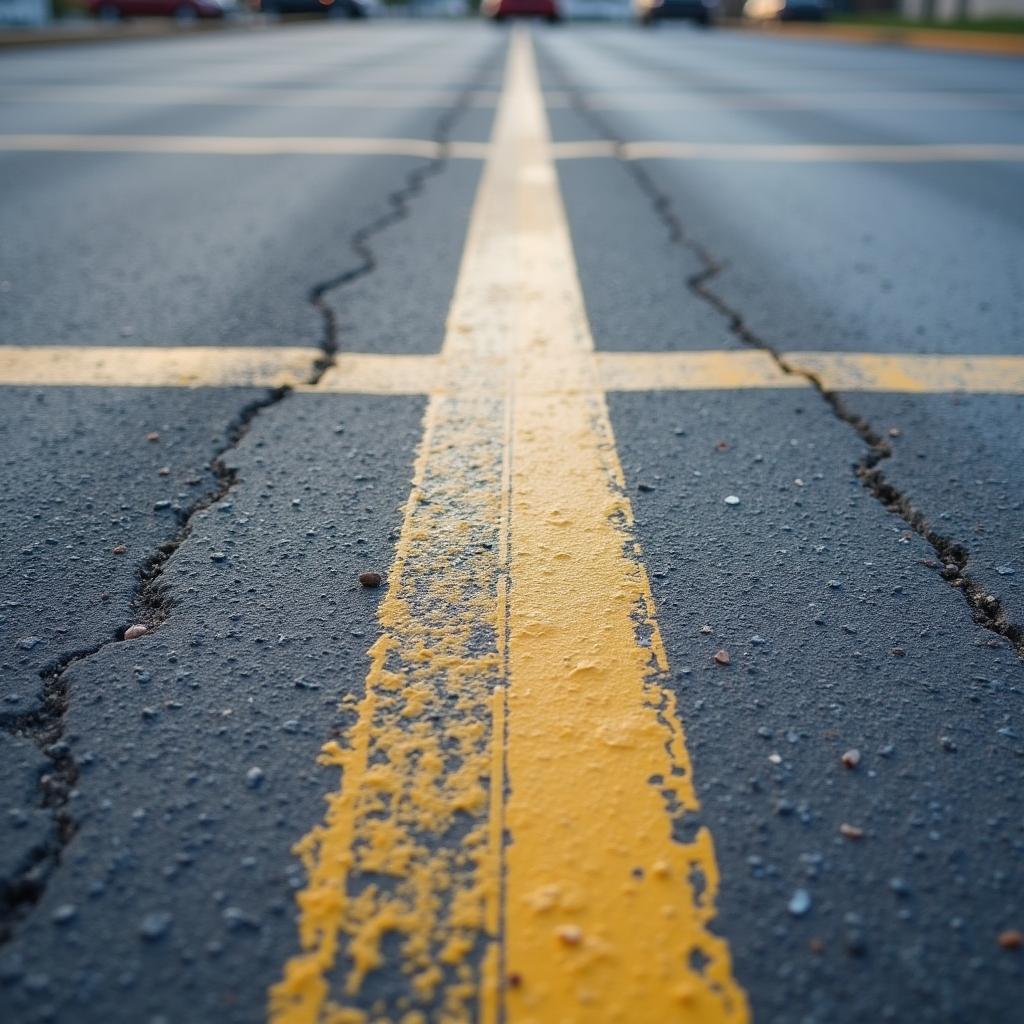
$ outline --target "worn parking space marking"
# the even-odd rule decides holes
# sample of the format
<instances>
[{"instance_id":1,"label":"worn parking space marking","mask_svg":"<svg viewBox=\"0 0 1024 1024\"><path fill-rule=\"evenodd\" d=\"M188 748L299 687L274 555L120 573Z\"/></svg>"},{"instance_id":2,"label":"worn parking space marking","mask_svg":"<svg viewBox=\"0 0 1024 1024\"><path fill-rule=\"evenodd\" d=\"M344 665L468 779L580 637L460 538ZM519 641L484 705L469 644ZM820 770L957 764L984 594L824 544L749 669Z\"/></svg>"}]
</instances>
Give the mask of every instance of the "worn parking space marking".
<instances>
[{"instance_id":1,"label":"worn parking space marking","mask_svg":"<svg viewBox=\"0 0 1024 1024\"><path fill-rule=\"evenodd\" d=\"M242 136L77 134L0 134L0 151L25 152L70 152L210 155L241 156L303 155L310 156L395 156L428 158L486 159L487 144L464 142L439 143L424 139L294 136L248 137Z\"/></svg>"},{"instance_id":2,"label":"worn parking space marking","mask_svg":"<svg viewBox=\"0 0 1024 1024\"><path fill-rule=\"evenodd\" d=\"M391 1016L452 1021L469 1019L475 1006L483 1020L747 1020L746 999L732 978L726 944L709 930L718 878L709 835L703 827L686 843L674 837L673 826L697 805L681 729L664 681L666 666L603 396L593 375L592 345L554 169L529 36L515 33L491 153L477 196L444 344L445 392L430 399L416 477L380 617L382 628L348 750L328 743L322 759L345 769L341 790L330 797L327 818L299 846L310 876L299 900L302 947L271 994L271 1018L279 1024ZM370 971L388 970L388 986L362 995Z\"/></svg>"},{"instance_id":3,"label":"worn parking space marking","mask_svg":"<svg viewBox=\"0 0 1024 1024\"><path fill-rule=\"evenodd\" d=\"M473 107L494 107L499 93L486 89L476 90L466 95L461 90L436 88L429 89L380 90L312 86L300 89L285 87L244 87L167 84L163 85L142 85L134 83L129 91L121 87L100 85L9 87L0 87L0 101L7 103L62 103L131 106L161 105L262 106L345 108L418 109L434 106L449 107L456 98L464 97Z\"/></svg>"},{"instance_id":4,"label":"worn parking space marking","mask_svg":"<svg viewBox=\"0 0 1024 1024\"><path fill-rule=\"evenodd\" d=\"M741 93L730 91L700 89L690 92L654 92L642 90L598 91L589 89L583 93L588 109L639 111L651 110L711 112L722 109L733 111L762 111L785 110L803 111L858 110L1003 110L1016 111L1024 109L1024 94L996 92L918 91L771 92ZM549 106L572 105L569 93L549 92L544 95Z\"/></svg>"},{"instance_id":5,"label":"worn parking space marking","mask_svg":"<svg viewBox=\"0 0 1024 1024\"><path fill-rule=\"evenodd\" d=\"M28 346L0 345L0 386L224 387L289 386L300 392L393 395L439 394L478 386L471 377L464 379L449 348L440 355L340 353L315 385L307 385L311 367L324 355L319 349L299 347L252 347ZM527 382L533 392L596 389L602 391L726 390L809 387L801 373L811 374L829 391L1024 394L1024 356L977 356L798 351L783 353L781 359L797 372L786 374L768 352L709 350L686 352L594 352L577 355L577 361L593 361L592 370L579 379L560 378L554 374ZM474 358L475 373L506 373L506 359L496 352Z\"/></svg>"},{"instance_id":6,"label":"worn parking space marking","mask_svg":"<svg viewBox=\"0 0 1024 1024\"><path fill-rule=\"evenodd\" d=\"M114 346L28 346L0 345L0 385L15 386L180 387L240 387L293 385L309 377L311 368L323 355L322 350L308 347Z\"/></svg>"},{"instance_id":7,"label":"worn parking space marking","mask_svg":"<svg viewBox=\"0 0 1024 1024\"><path fill-rule=\"evenodd\" d=\"M898 144L876 145L850 144L780 144L656 141L632 141L619 144L605 140L556 142L552 145L555 160L568 160L613 157L628 160L664 159L668 160L788 163L893 163L1018 162L1024 160L1024 144L953 143L947 144Z\"/></svg>"},{"instance_id":8,"label":"worn parking space marking","mask_svg":"<svg viewBox=\"0 0 1024 1024\"><path fill-rule=\"evenodd\" d=\"M910 354L794 352L785 355L785 361L801 371L812 374L827 390L882 392L932 393L955 392L1005 394L1024 394L1024 356L962 356Z\"/></svg>"},{"instance_id":9,"label":"worn parking space marking","mask_svg":"<svg viewBox=\"0 0 1024 1024\"><path fill-rule=\"evenodd\" d=\"M424 139L294 136L251 137L245 136L72 134L0 134L0 151L23 152L61 152L140 153L243 156L297 155L318 156L400 156L487 160L490 144L454 141L442 144ZM552 158L558 160L598 158L696 160L716 160L737 162L848 163L1024 162L1024 144L967 144L871 145L765 144L641 141L618 144L600 140L551 143Z\"/></svg>"}]
</instances>

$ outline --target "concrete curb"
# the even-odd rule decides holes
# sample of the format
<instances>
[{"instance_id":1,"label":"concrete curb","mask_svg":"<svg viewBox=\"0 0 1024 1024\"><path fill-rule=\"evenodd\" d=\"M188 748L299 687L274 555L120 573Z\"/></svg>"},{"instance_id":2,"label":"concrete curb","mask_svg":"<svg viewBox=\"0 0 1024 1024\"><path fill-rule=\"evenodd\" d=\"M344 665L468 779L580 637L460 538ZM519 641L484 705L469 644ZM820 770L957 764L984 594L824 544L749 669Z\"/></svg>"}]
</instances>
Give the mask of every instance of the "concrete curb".
<instances>
[{"instance_id":1,"label":"concrete curb","mask_svg":"<svg viewBox=\"0 0 1024 1024\"><path fill-rule=\"evenodd\" d=\"M847 25L843 24L794 24L766 23L752 24L739 19L733 19L725 23L727 27L784 37L846 43L899 46L911 48L1004 56L1024 56L1024 35L933 29L908 29L896 27Z\"/></svg>"},{"instance_id":2,"label":"concrete curb","mask_svg":"<svg viewBox=\"0 0 1024 1024\"><path fill-rule=\"evenodd\" d=\"M267 25L266 21L251 19L224 19L199 21L190 25L181 25L171 18L147 18L111 24L93 21L77 21L70 25L56 25L43 28L5 29L0 32L0 50L10 48L121 41L132 41L176 37L188 37L199 33L263 29Z\"/></svg>"}]
</instances>

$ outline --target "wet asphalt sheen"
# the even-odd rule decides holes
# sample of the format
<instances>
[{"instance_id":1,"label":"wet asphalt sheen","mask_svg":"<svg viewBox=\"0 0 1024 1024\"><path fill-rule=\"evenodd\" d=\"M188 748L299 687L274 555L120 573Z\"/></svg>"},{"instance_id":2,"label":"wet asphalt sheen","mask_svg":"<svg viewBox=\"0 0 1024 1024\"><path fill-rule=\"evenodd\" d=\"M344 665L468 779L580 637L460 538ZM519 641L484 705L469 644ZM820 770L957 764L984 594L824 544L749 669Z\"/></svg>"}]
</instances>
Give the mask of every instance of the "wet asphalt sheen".
<instances>
[{"instance_id":1,"label":"wet asphalt sheen","mask_svg":"<svg viewBox=\"0 0 1024 1024\"><path fill-rule=\"evenodd\" d=\"M318 821L337 772L315 764L321 743L351 726L337 699L361 693L379 593L358 587L357 573L389 566L421 428L423 398L285 394L252 389L3 388L0 392L0 625L0 1017L6 1022L248 1022L264 1019L266 991L297 948L293 895L304 879L290 846ZM717 924L759 1022L1017 1021L1024 954L999 947L999 934L1024 929L1023 664L1007 633L1024 621L1024 448L1020 397L846 393L826 399L812 390L615 393L608 400L703 805L722 873ZM481 164L405 157L273 157L0 152L0 344L325 346L351 352L430 353L439 349ZM564 161L558 170L596 347L616 351L733 349L1020 355L1024 330L1022 164L790 164L602 159ZM394 22L10 52L0 67L0 133L364 136L484 141L494 110L470 94L499 90L507 35L480 25ZM1024 64L1005 60L667 29L571 25L533 33L554 138L861 144L1024 141ZM303 94L356 87L405 94L408 104L343 108L301 102ZM966 582L999 602L1003 634L963 597ZM770 110L741 100L766 94L792 98ZM118 639L136 620L156 627L130 643ZM204 87L235 97L215 104L194 95ZM867 460L885 479L857 474Z\"/></svg>"}]
</instances>

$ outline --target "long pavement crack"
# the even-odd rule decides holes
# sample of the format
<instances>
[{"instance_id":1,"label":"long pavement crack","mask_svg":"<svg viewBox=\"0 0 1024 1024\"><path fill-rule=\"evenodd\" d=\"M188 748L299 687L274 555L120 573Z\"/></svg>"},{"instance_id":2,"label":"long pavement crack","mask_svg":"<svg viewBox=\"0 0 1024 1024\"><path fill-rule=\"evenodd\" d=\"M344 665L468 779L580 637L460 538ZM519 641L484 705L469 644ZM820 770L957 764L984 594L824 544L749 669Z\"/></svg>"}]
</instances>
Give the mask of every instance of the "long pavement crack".
<instances>
[{"instance_id":1,"label":"long pavement crack","mask_svg":"<svg viewBox=\"0 0 1024 1024\"><path fill-rule=\"evenodd\" d=\"M866 447L865 453L852 467L863 488L890 512L898 516L933 548L938 559L933 563L945 581L964 596L976 624L1008 641L1020 659L1024 660L1024 624L1014 621L1004 603L969 572L970 552L966 545L937 531L928 516L904 493L886 477L879 465L894 455L892 445L871 423L848 408L840 394L826 387L817 375L797 365L749 326L743 315L711 287L728 265L715 258L706 246L689 235L670 198L657 184L642 163L626 159L623 150L625 142L599 113L589 107L581 90L553 60L546 65L569 97L573 109L616 148L616 156L650 202L656 214L666 228L670 241L693 254L702 266L686 280L691 291L725 318L732 333L745 345L767 353L784 373L805 379L828 406L834 416L854 430Z\"/></svg>"},{"instance_id":2,"label":"long pavement crack","mask_svg":"<svg viewBox=\"0 0 1024 1024\"><path fill-rule=\"evenodd\" d=\"M258 415L287 398L293 389L284 385L245 405L226 428L224 442L213 453L208 464L217 484L178 514L176 529L148 555L141 565L129 620L113 634L84 649L67 654L42 670L42 707L28 714L0 718L0 730L32 741L51 764L40 780L39 805L53 816L54 826L50 839L33 850L25 867L16 878L0 879L0 947L12 938L17 926L40 900L78 826L70 807L80 770L63 735L70 698L70 671L111 645L125 642L125 630L136 623L152 631L170 616L173 606L162 577L168 561L190 536L196 514L223 500L241 479L224 458L242 442ZM428 180L441 173L448 163L450 136L483 81L494 72L493 64L487 60L437 119L431 138L439 147L438 156L409 170L402 185L386 197L387 210L359 228L347 240L358 261L353 267L311 286L307 299L322 317L321 356L313 362L305 384L317 385L339 351L339 327L336 314L327 299L328 294L351 284L376 270L379 262L371 244L374 237L412 215L411 203L421 196Z\"/></svg>"}]
</instances>

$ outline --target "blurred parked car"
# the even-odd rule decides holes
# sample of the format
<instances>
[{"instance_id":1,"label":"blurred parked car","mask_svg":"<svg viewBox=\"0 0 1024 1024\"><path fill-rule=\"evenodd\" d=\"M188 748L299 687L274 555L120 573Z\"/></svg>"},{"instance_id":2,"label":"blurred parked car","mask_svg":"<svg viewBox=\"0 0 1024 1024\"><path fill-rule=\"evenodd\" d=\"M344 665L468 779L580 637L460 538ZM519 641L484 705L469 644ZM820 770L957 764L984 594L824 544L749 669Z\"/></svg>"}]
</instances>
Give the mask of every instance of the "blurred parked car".
<instances>
[{"instance_id":1,"label":"blurred parked car","mask_svg":"<svg viewBox=\"0 0 1024 1024\"><path fill-rule=\"evenodd\" d=\"M510 17L541 17L552 23L561 21L562 15L558 0L482 0L480 11L486 16L497 22L501 22Z\"/></svg>"},{"instance_id":2,"label":"blurred parked car","mask_svg":"<svg viewBox=\"0 0 1024 1024\"><path fill-rule=\"evenodd\" d=\"M634 12L637 19L644 25L652 25L663 20L689 20L705 27L710 26L716 20L718 13L718 0L634 0Z\"/></svg>"},{"instance_id":3,"label":"blurred parked car","mask_svg":"<svg viewBox=\"0 0 1024 1024\"><path fill-rule=\"evenodd\" d=\"M149 16L174 17L181 21L193 21L200 18L220 18L237 9L236 0L88 0L88 10L90 14L105 20L116 20L127 17L140 17Z\"/></svg>"},{"instance_id":4,"label":"blurred parked car","mask_svg":"<svg viewBox=\"0 0 1024 1024\"><path fill-rule=\"evenodd\" d=\"M827 18L831 7L829 0L746 0L743 9L744 18L763 21L775 20L780 21L822 21Z\"/></svg>"},{"instance_id":5,"label":"blurred parked car","mask_svg":"<svg viewBox=\"0 0 1024 1024\"><path fill-rule=\"evenodd\" d=\"M358 19L369 17L371 4L368 0L262 0L258 9L266 13L283 15L292 14L321 14L325 16Z\"/></svg>"}]
</instances>

